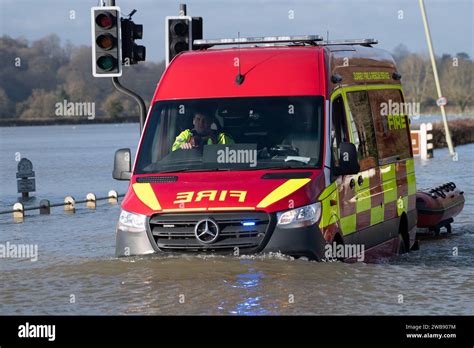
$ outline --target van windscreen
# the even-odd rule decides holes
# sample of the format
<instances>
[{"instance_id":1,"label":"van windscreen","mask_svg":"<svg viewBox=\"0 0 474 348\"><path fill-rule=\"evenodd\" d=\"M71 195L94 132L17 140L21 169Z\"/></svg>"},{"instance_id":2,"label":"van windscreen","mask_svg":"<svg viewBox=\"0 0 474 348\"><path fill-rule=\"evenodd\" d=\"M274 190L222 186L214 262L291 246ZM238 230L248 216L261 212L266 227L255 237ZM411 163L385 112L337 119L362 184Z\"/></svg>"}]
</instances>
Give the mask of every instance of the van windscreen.
<instances>
[{"instance_id":1,"label":"van windscreen","mask_svg":"<svg viewBox=\"0 0 474 348\"><path fill-rule=\"evenodd\" d=\"M158 101L153 105L139 151L135 170L135 174L192 171L276 169L320 167L323 144L323 133L324 97L302 96L300 97L252 97Z\"/></svg>"}]
</instances>

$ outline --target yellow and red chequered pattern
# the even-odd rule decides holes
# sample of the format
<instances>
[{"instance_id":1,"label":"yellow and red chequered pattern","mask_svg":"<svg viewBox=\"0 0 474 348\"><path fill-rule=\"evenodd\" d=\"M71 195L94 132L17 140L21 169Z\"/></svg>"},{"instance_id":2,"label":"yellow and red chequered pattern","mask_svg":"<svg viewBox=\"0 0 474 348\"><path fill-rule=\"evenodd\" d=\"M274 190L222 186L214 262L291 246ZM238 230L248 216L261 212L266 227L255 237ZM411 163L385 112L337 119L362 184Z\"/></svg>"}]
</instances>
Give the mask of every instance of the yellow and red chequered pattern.
<instances>
[{"instance_id":1,"label":"yellow and red chequered pattern","mask_svg":"<svg viewBox=\"0 0 474 348\"><path fill-rule=\"evenodd\" d=\"M335 234L339 232L344 236L377 224L400 216L416 208L416 184L413 158L368 169L356 175L350 175L339 177L323 191L319 198L322 205L322 217L319 225L326 240L332 241Z\"/></svg>"}]
</instances>

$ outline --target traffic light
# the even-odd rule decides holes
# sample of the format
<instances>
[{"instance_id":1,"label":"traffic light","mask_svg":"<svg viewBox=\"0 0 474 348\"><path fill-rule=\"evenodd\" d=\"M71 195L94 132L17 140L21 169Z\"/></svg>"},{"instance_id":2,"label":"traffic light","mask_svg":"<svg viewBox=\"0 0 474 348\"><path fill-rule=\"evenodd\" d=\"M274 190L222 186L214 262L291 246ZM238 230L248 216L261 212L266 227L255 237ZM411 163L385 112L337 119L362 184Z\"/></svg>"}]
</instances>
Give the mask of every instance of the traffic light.
<instances>
[{"instance_id":1,"label":"traffic light","mask_svg":"<svg viewBox=\"0 0 474 348\"><path fill-rule=\"evenodd\" d=\"M165 20L166 28L165 26L166 44L166 62L167 66L169 63L175 56L184 51L193 50L193 40L202 39L203 34L202 17L178 16L168 16Z\"/></svg>"},{"instance_id":2,"label":"traffic light","mask_svg":"<svg viewBox=\"0 0 474 348\"><path fill-rule=\"evenodd\" d=\"M120 30L120 8L115 6L105 6L103 7L94 7L91 9L92 39L92 68L94 77L118 77L122 75L122 71L121 44L120 39L121 35Z\"/></svg>"},{"instance_id":3,"label":"traffic light","mask_svg":"<svg viewBox=\"0 0 474 348\"><path fill-rule=\"evenodd\" d=\"M136 64L141 61L145 61L146 55L146 50L145 46L135 44L134 40L142 39L143 35L143 25L139 24L135 24L131 19L122 19L121 22L122 44L122 61L125 66Z\"/></svg>"}]
</instances>

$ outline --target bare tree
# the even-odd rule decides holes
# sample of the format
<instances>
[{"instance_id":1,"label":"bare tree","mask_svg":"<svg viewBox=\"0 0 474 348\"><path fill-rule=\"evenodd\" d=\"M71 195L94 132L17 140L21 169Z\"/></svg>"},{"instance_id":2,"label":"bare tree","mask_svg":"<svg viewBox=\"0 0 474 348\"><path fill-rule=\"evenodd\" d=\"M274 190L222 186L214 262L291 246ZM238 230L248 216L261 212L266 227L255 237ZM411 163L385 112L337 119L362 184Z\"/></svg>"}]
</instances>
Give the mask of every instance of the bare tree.
<instances>
[{"instance_id":1,"label":"bare tree","mask_svg":"<svg viewBox=\"0 0 474 348\"><path fill-rule=\"evenodd\" d=\"M6 94L4 89L0 87L0 119L3 118L13 118L14 116L12 108L12 104L10 100Z\"/></svg>"},{"instance_id":2,"label":"bare tree","mask_svg":"<svg viewBox=\"0 0 474 348\"><path fill-rule=\"evenodd\" d=\"M25 101L17 105L17 112L20 116L20 118L27 119L50 119L55 117L56 103L60 102L60 98L58 94L54 91L46 91L38 89L35 89L30 97Z\"/></svg>"},{"instance_id":3,"label":"bare tree","mask_svg":"<svg viewBox=\"0 0 474 348\"><path fill-rule=\"evenodd\" d=\"M407 100L413 102L425 103L429 97L435 98L435 93L432 69L428 59L424 58L420 55L416 54L409 54L399 63L399 69L402 75L402 81Z\"/></svg>"},{"instance_id":4,"label":"bare tree","mask_svg":"<svg viewBox=\"0 0 474 348\"><path fill-rule=\"evenodd\" d=\"M467 107L474 101L473 92L474 94L474 65L473 61L468 59L468 57L461 55L458 56L444 62L442 70L443 71L442 78L444 92L448 100L452 102L452 104L457 105L463 114Z\"/></svg>"}]
</instances>

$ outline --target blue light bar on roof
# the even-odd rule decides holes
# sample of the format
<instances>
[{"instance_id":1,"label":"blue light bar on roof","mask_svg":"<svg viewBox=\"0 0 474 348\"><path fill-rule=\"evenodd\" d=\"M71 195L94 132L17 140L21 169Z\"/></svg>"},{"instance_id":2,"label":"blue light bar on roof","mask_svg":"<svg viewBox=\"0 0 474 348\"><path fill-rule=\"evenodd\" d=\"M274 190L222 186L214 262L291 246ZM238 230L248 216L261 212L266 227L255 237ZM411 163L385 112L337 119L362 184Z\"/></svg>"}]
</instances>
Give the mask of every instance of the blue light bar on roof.
<instances>
[{"instance_id":1,"label":"blue light bar on roof","mask_svg":"<svg viewBox=\"0 0 474 348\"><path fill-rule=\"evenodd\" d=\"M194 46L213 46L218 45L241 44L258 44L281 43L304 42L315 42L323 40L322 36L318 35L302 35L298 36L274 36L264 37L232 38L212 39L208 39L194 40Z\"/></svg>"}]
</instances>

